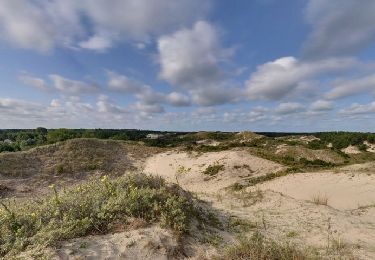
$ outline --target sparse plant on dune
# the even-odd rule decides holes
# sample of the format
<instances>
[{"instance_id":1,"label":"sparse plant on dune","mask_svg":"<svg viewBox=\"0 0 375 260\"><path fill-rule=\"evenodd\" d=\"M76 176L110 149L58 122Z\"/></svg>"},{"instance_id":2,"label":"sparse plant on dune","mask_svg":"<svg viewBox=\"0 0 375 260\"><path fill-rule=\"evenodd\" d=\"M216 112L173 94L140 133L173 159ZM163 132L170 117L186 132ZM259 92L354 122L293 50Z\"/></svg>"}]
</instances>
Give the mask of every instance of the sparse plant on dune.
<instances>
[{"instance_id":1,"label":"sparse plant on dune","mask_svg":"<svg viewBox=\"0 0 375 260\"><path fill-rule=\"evenodd\" d=\"M216 175L225 168L223 164L219 164L219 162L215 162L213 165L209 165L203 172L203 174L211 176L215 176Z\"/></svg>"},{"instance_id":2,"label":"sparse plant on dune","mask_svg":"<svg viewBox=\"0 0 375 260\"><path fill-rule=\"evenodd\" d=\"M311 199L312 202L317 205L326 205L327 207L328 203L328 199L327 195L323 195L319 193L314 195L313 195Z\"/></svg>"}]
</instances>

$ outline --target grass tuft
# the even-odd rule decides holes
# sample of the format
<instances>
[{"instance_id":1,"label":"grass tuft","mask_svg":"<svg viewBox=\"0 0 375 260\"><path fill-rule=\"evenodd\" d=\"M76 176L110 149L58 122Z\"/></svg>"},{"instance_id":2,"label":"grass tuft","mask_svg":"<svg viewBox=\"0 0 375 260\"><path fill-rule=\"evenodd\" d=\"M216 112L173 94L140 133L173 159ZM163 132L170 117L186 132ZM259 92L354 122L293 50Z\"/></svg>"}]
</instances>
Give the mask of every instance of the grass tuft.
<instances>
[{"instance_id":1,"label":"grass tuft","mask_svg":"<svg viewBox=\"0 0 375 260\"><path fill-rule=\"evenodd\" d=\"M260 233L256 233L250 238L242 238L238 244L230 247L225 250L222 255L214 258L216 260L245 260L252 259L275 260L300 260L309 259L307 255L297 249L293 246L287 243L283 244L279 244L273 241L268 240L263 237Z\"/></svg>"},{"instance_id":2,"label":"grass tuft","mask_svg":"<svg viewBox=\"0 0 375 260\"><path fill-rule=\"evenodd\" d=\"M328 203L328 197L326 195L316 194L317 195L313 195L311 200L314 204L319 205L326 205L327 207Z\"/></svg>"}]
</instances>

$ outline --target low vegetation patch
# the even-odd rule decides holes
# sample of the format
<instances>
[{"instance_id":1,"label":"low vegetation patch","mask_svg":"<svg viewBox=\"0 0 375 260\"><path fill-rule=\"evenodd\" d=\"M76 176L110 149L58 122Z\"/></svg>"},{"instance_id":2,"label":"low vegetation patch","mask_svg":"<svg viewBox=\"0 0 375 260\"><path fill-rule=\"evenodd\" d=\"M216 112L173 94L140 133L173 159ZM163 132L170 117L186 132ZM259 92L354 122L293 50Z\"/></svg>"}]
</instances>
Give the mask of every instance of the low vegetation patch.
<instances>
[{"instance_id":1,"label":"low vegetation patch","mask_svg":"<svg viewBox=\"0 0 375 260\"><path fill-rule=\"evenodd\" d=\"M255 229L257 227L256 223L253 223L248 220L235 217L230 217L228 221L228 229L231 231L238 233L245 233Z\"/></svg>"},{"instance_id":2,"label":"low vegetation patch","mask_svg":"<svg viewBox=\"0 0 375 260\"><path fill-rule=\"evenodd\" d=\"M215 163L215 164L209 166L202 172L206 175L213 176L217 175L220 171L224 170L225 166L222 164Z\"/></svg>"},{"instance_id":3,"label":"low vegetation patch","mask_svg":"<svg viewBox=\"0 0 375 260\"><path fill-rule=\"evenodd\" d=\"M126 226L127 220L134 218L142 219L148 223L159 222L164 226L170 228L179 234L188 233L191 222L196 220L200 223L208 223L210 214L198 205L189 193L184 191L176 185L168 186L163 179L139 174L110 180L107 176L67 190L59 191L52 185L52 195L40 201L28 201L20 205L13 202L7 203L3 201L0 206L0 257L9 258L23 251L55 245L60 241L90 234L102 234L113 230L120 225Z\"/></svg>"},{"instance_id":4,"label":"low vegetation patch","mask_svg":"<svg viewBox=\"0 0 375 260\"><path fill-rule=\"evenodd\" d=\"M247 180L247 184L250 186L256 185L256 184L271 180L275 178L284 176L290 174L290 172L288 171L280 171L278 172L274 172L264 175L251 178Z\"/></svg>"},{"instance_id":5,"label":"low vegetation patch","mask_svg":"<svg viewBox=\"0 0 375 260\"><path fill-rule=\"evenodd\" d=\"M220 256L213 259L218 260L246 260L251 259L274 260L289 260L291 259L296 260L311 259L306 253L299 250L294 246L287 243L283 244L279 244L274 241L268 240L264 238L261 234L256 233L250 238L245 238L241 239L239 243L224 250L223 254Z\"/></svg>"}]
</instances>

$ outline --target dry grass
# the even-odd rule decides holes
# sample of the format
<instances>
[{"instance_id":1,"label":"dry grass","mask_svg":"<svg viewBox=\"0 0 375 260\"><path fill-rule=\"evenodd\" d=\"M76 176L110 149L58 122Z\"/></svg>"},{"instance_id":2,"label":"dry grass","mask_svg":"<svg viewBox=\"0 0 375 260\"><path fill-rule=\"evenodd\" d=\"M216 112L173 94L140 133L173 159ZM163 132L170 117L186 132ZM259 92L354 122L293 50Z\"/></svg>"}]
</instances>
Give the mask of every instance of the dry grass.
<instances>
[{"instance_id":1,"label":"dry grass","mask_svg":"<svg viewBox=\"0 0 375 260\"><path fill-rule=\"evenodd\" d=\"M311 259L308 254L299 250L295 246L285 243L278 243L265 239L260 233L255 233L251 238L243 239L236 245L226 248L221 255L213 259L218 260L250 260L254 259L269 260L298 260Z\"/></svg>"},{"instance_id":2,"label":"dry grass","mask_svg":"<svg viewBox=\"0 0 375 260\"><path fill-rule=\"evenodd\" d=\"M327 206L328 204L328 199L327 195L323 195L319 193L320 194L313 195L311 199L312 202L317 205L323 205Z\"/></svg>"}]
</instances>

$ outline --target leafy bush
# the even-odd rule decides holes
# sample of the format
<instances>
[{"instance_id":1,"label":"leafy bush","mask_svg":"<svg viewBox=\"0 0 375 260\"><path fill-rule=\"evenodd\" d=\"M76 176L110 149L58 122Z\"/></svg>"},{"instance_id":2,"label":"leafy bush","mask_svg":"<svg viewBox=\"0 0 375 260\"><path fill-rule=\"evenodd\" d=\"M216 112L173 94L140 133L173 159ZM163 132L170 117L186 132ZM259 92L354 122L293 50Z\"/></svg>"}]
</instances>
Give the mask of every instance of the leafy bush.
<instances>
[{"instance_id":1,"label":"leafy bush","mask_svg":"<svg viewBox=\"0 0 375 260\"><path fill-rule=\"evenodd\" d=\"M368 148L369 147L365 144L363 143L359 145L358 144L358 149L361 151L366 152Z\"/></svg>"},{"instance_id":2,"label":"leafy bush","mask_svg":"<svg viewBox=\"0 0 375 260\"><path fill-rule=\"evenodd\" d=\"M26 249L54 245L59 241L94 233L107 233L114 224L121 223L125 225L128 218L141 218L148 222L160 222L163 226L171 228L180 234L188 233L190 224L193 219L205 220L205 211L196 205L192 197L177 186L167 186L161 178L151 177L143 175L131 175L121 178L110 180L105 176L98 180L94 180L84 185L60 192L52 185L53 194L42 201L36 202L28 201L21 205L13 203L6 204L2 203L0 210L0 257L11 257Z\"/></svg>"}]
</instances>

